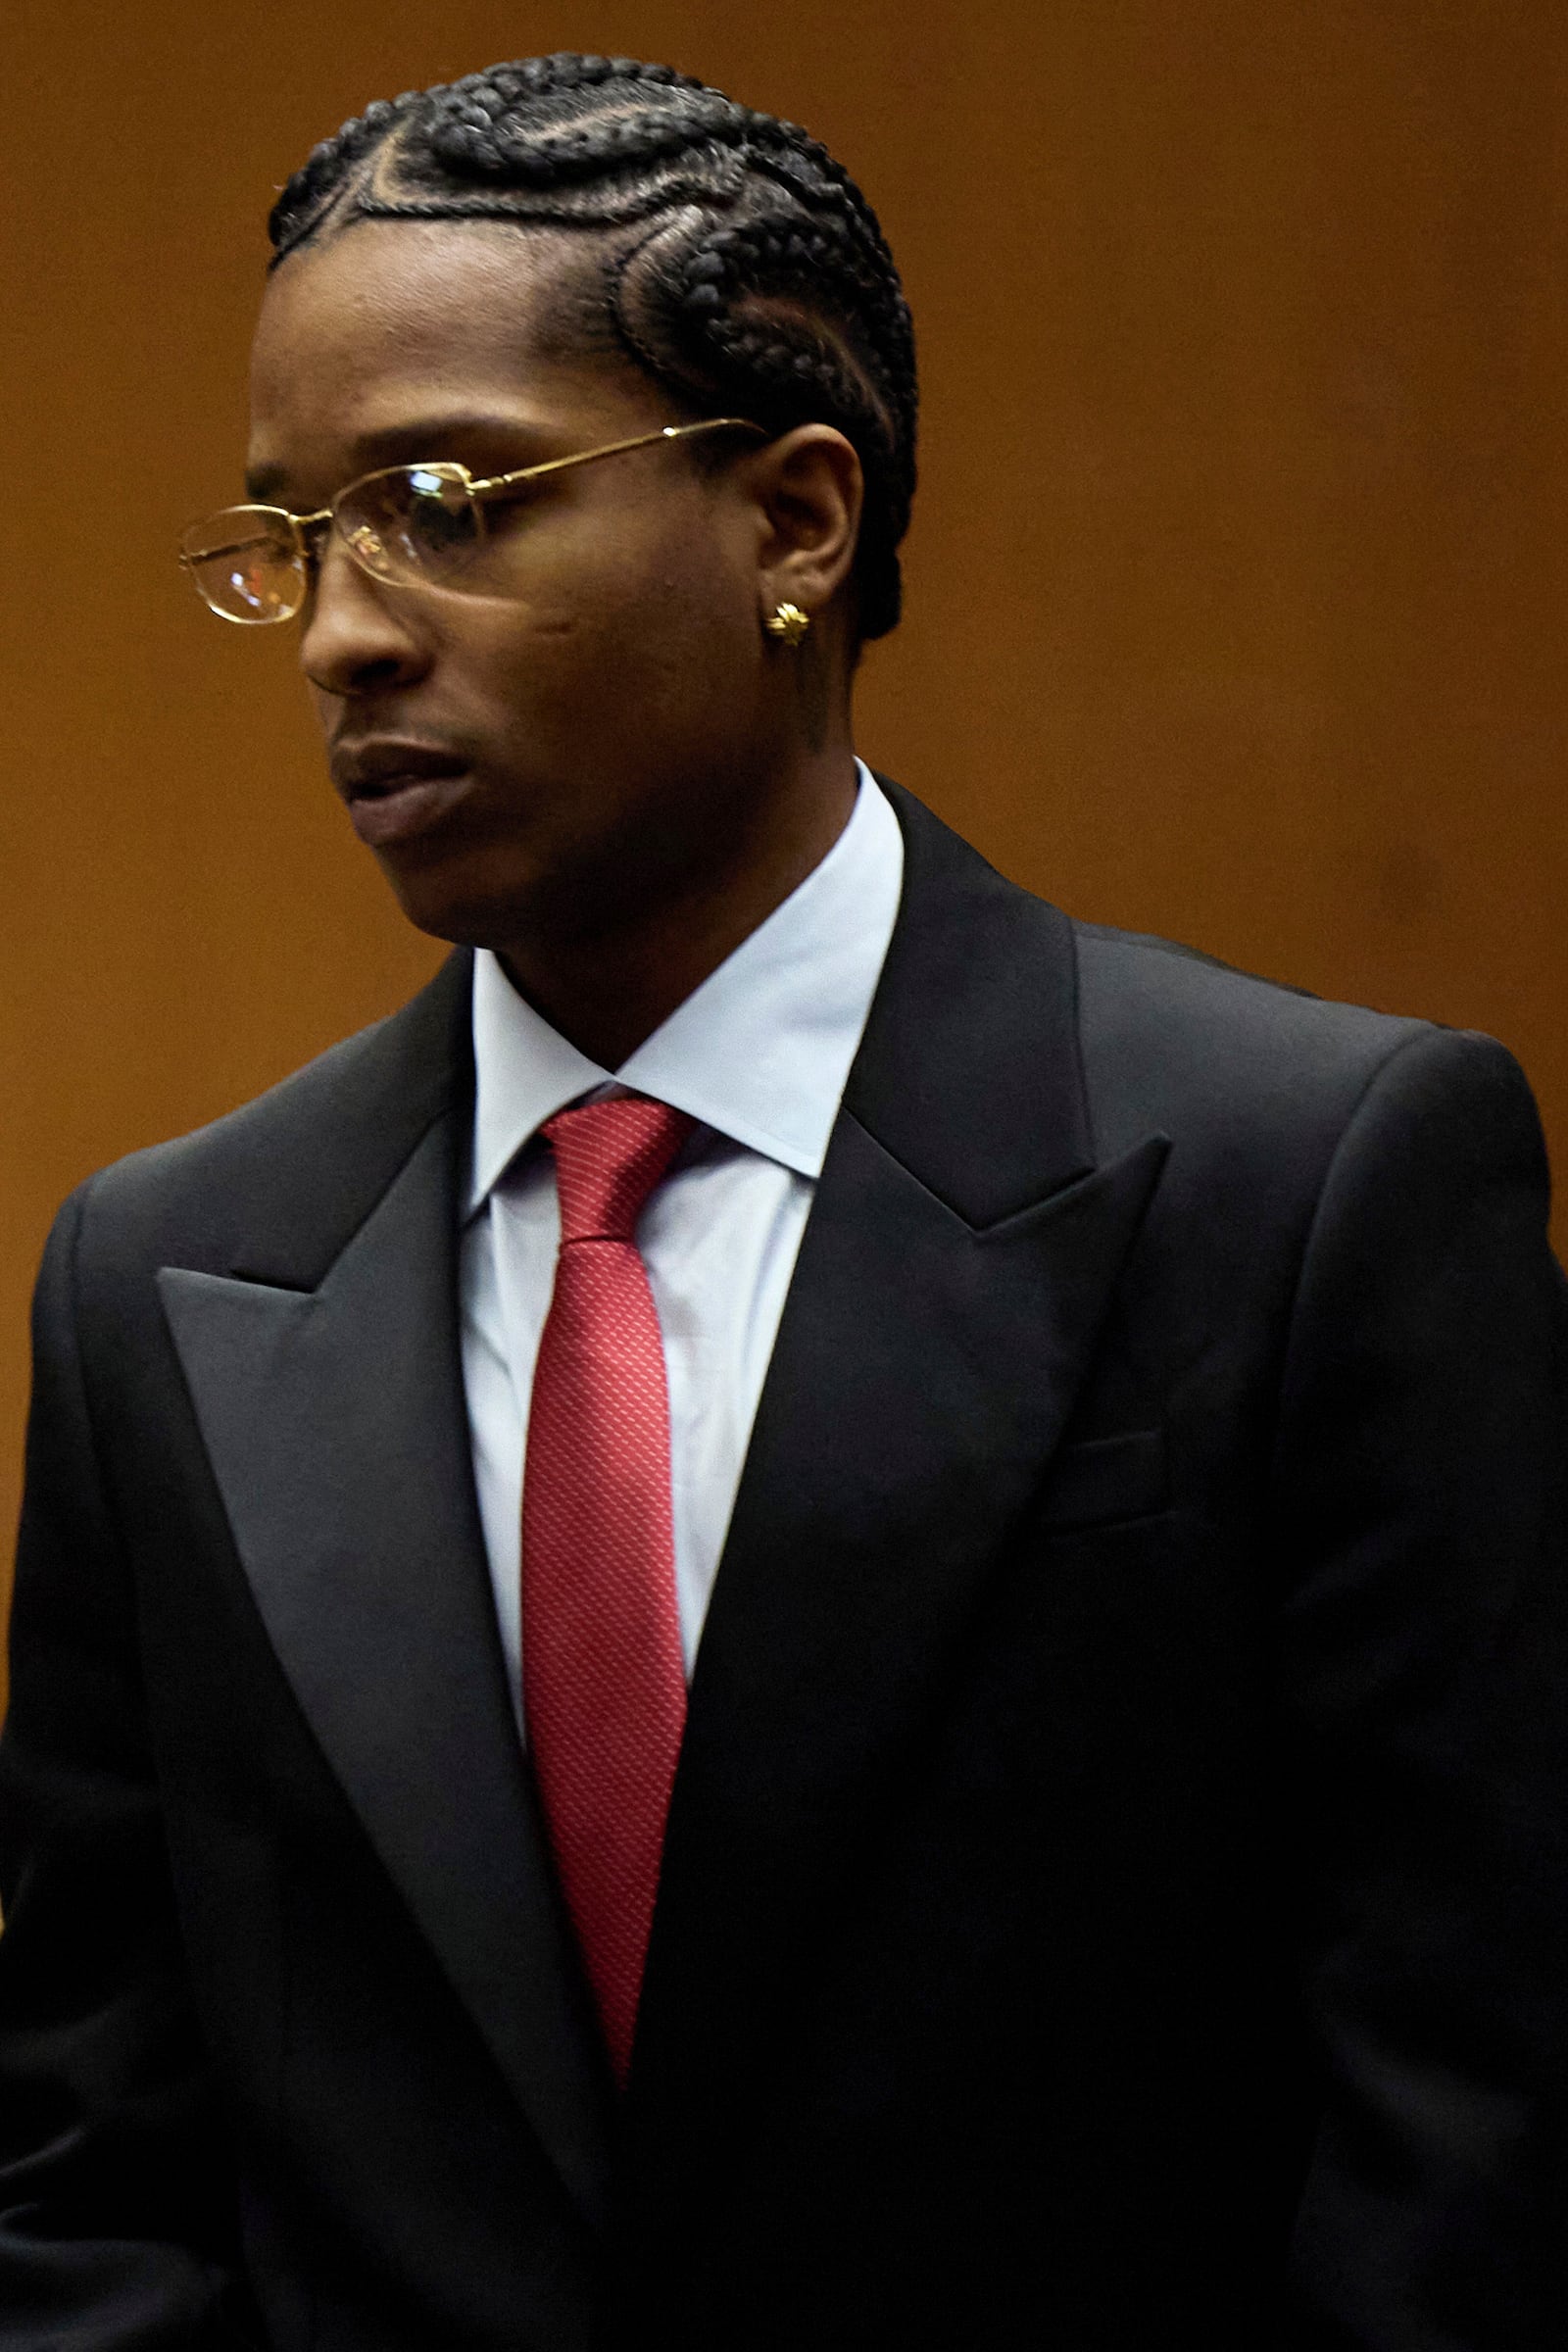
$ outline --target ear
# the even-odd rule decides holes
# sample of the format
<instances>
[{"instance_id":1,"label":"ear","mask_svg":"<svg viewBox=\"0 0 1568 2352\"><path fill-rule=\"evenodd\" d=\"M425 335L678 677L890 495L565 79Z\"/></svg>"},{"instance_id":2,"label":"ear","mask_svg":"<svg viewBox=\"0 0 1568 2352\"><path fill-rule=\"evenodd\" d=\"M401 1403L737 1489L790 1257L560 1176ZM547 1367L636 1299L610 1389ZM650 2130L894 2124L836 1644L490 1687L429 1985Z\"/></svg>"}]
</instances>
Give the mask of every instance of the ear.
<instances>
[{"instance_id":1,"label":"ear","mask_svg":"<svg viewBox=\"0 0 1568 2352\"><path fill-rule=\"evenodd\" d=\"M792 604L813 617L822 614L842 589L854 566L864 495L863 475L858 456L846 435L825 424L803 424L778 438L747 460L760 522L758 578L760 619L764 621L782 604Z\"/></svg>"}]
</instances>

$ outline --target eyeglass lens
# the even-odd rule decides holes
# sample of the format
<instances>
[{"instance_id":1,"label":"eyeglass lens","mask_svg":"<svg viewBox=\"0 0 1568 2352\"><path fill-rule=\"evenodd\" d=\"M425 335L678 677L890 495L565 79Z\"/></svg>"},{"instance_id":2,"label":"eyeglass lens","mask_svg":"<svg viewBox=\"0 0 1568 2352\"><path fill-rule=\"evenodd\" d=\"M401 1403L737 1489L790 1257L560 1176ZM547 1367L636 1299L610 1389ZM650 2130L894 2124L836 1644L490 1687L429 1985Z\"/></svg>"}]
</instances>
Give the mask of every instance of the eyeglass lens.
<instances>
[{"instance_id":1,"label":"eyeglass lens","mask_svg":"<svg viewBox=\"0 0 1568 2352\"><path fill-rule=\"evenodd\" d=\"M285 620L298 611L304 597L306 576L294 536L282 517L266 509L237 508L226 511L185 533L180 552L202 598L221 617L252 624Z\"/></svg>"},{"instance_id":2,"label":"eyeglass lens","mask_svg":"<svg viewBox=\"0 0 1568 2352\"><path fill-rule=\"evenodd\" d=\"M439 466L399 467L378 472L352 486L337 502L336 526L351 552L370 574L396 583L439 579L463 572L467 587L474 558L486 540L485 519L462 473Z\"/></svg>"},{"instance_id":3,"label":"eyeglass lens","mask_svg":"<svg viewBox=\"0 0 1568 2352\"><path fill-rule=\"evenodd\" d=\"M371 576L401 585L445 582L472 594L505 593L508 525L526 502L520 494L495 501L490 516L470 495L467 480L457 466L430 465L384 469L354 484L336 501L335 526L352 556ZM236 508L224 512L187 533L181 550L199 592L210 607L223 617L254 624L289 618L304 602L307 575L286 518L270 510Z\"/></svg>"}]
</instances>

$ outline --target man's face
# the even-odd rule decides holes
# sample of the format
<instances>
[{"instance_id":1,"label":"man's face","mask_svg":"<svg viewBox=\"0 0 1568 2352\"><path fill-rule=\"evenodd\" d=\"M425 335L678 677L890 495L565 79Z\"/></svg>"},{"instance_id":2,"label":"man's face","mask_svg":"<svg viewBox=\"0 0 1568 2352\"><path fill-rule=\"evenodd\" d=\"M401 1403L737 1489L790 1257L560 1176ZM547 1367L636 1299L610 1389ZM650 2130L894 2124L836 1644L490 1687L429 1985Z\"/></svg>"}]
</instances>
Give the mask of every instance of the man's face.
<instances>
[{"instance_id":1,"label":"man's face","mask_svg":"<svg viewBox=\"0 0 1568 2352\"><path fill-rule=\"evenodd\" d=\"M554 476L534 494L514 530L506 597L372 582L331 539L303 620L302 653L338 787L413 922L442 938L500 948L535 931L586 934L676 893L719 860L775 760L776 716L760 623L757 566L765 521L745 490L744 462L700 471L680 445L659 444ZM477 476L499 473L681 421L630 366L551 352L554 275L572 260L563 239L484 226L367 223L290 260L270 283L253 349L252 494L299 513L318 510L353 479L378 466L430 459L460 460Z\"/></svg>"}]
</instances>

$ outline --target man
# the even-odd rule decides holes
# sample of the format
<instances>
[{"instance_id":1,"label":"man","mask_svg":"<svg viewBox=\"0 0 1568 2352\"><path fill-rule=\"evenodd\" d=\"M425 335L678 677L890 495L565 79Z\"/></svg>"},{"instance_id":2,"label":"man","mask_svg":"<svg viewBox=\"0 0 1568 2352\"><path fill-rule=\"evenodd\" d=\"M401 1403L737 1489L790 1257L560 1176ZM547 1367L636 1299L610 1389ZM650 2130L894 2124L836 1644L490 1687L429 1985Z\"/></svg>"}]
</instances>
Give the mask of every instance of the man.
<instances>
[{"instance_id":1,"label":"man","mask_svg":"<svg viewBox=\"0 0 1568 2352\"><path fill-rule=\"evenodd\" d=\"M658 68L558 57L371 108L284 189L255 359L251 499L186 536L195 584L228 619L299 622L335 784L413 920L463 950L408 1009L215 1128L109 1170L67 1205L45 1260L3 1778L5 1938L0 1939L0 2345L89 2348L919 2347L1537 2352L1560 2337L1564 1863L1563 1293L1544 1241L1545 1170L1529 1092L1498 1047L1273 989L1163 945L1083 928L1005 883L906 795L856 766L849 705L858 644L893 625L913 465L913 351L898 277L864 200L808 137Z\"/></svg>"}]
</instances>

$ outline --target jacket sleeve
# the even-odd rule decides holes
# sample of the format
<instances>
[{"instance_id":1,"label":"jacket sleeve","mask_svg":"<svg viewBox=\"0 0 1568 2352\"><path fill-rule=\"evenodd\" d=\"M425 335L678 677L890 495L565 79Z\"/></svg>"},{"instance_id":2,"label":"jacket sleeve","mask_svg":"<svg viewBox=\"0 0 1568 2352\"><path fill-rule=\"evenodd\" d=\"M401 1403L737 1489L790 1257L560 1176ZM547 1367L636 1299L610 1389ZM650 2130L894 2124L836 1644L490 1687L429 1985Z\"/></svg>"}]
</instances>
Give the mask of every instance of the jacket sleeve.
<instances>
[{"instance_id":1,"label":"jacket sleeve","mask_svg":"<svg viewBox=\"0 0 1568 2352\"><path fill-rule=\"evenodd\" d=\"M1316 2352L1536 2352L1568 2340L1568 1566L1563 1494L1568 1446L1568 1304L1545 1233L1547 1175L1533 1101L1513 1061L1491 1041L1427 1030L1385 1062L1342 1139L1319 1200L1293 1311L1275 1470L1288 1571L1282 1659L1294 1836L1300 1841L1305 1994L1322 2056L1324 2122L1297 2229L1289 2345Z\"/></svg>"},{"instance_id":2,"label":"jacket sleeve","mask_svg":"<svg viewBox=\"0 0 1568 2352\"><path fill-rule=\"evenodd\" d=\"M0 2349L38 2352L69 2343L80 2352L211 2352L248 2340L231 2292L234 2187L186 1984L139 1684L133 1598L95 1447L77 1338L75 1264L84 1195L63 1210L47 1249L34 1304L34 1381L12 1632L12 1696L0 1755Z\"/></svg>"}]
</instances>

